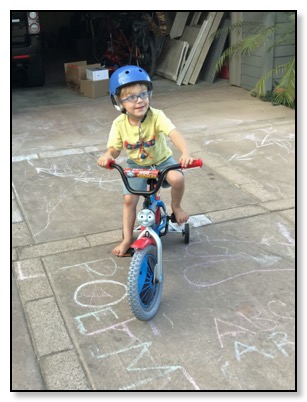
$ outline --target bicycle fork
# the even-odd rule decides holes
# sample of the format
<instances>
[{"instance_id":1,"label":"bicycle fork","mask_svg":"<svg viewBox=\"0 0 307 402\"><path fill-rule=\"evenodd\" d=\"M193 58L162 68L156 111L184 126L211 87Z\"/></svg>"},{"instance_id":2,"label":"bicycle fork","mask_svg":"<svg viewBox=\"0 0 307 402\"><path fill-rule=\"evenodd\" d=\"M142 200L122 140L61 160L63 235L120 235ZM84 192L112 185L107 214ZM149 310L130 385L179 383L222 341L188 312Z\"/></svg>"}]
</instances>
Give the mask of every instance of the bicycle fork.
<instances>
[{"instance_id":1,"label":"bicycle fork","mask_svg":"<svg viewBox=\"0 0 307 402\"><path fill-rule=\"evenodd\" d=\"M140 234L135 242L130 247L137 250L142 250L146 247L151 244L157 247L157 262L154 269L154 283L158 283L158 282L162 283L163 279L163 270L162 247L162 243L160 238L154 230L150 227L146 227Z\"/></svg>"}]
</instances>

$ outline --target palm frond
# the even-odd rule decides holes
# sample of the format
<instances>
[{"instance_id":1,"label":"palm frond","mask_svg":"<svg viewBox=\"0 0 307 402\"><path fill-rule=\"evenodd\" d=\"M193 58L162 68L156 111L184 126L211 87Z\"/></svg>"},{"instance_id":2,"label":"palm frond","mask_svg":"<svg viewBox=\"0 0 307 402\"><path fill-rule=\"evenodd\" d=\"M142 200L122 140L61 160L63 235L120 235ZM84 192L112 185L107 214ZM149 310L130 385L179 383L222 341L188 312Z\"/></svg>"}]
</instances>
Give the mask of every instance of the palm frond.
<instances>
[{"instance_id":1,"label":"palm frond","mask_svg":"<svg viewBox=\"0 0 307 402\"><path fill-rule=\"evenodd\" d=\"M214 40L212 39L218 38L223 35L227 33L234 32L256 33L264 29L264 25L257 23L259 22L243 21L239 21L235 23L234 23L228 27L219 29L215 32L211 34L210 39Z\"/></svg>"},{"instance_id":2,"label":"palm frond","mask_svg":"<svg viewBox=\"0 0 307 402\"><path fill-rule=\"evenodd\" d=\"M283 74L273 92L273 101L277 104L283 104L290 107L294 107L295 97L295 56L289 62L276 67L270 70L260 78L252 91L252 93L262 97L266 96L265 89L265 85L266 81L274 75Z\"/></svg>"},{"instance_id":3,"label":"palm frond","mask_svg":"<svg viewBox=\"0 0 307 402\"><path fill-rule=\"evenodd\" d=\"M257 22L239 21L231 25L227 28L218 30L213 35L214 38L227 32L238 32L242 34L243 39L225 50L213 67L214 72L218 72L229 59L240 56L249 55L253 55L258 48L265 46L265 51L270 51L273 47L287 45L295 45L296 41L296 12L292 11L278 12L275 13L284 15L278 15L275 24L267 26ZM293 108L295 104L295 57L287 63L274 68L266 73L260 78L252 91L254 95L267 99L266 88L266 83L268 79L277 76L281 77L272 93L272 100L277 104L283 104Z\"/></svg>"},{"instance_id":4,"label":"palm frond","mask_svg":"<svg viewBox=\"0 0 307 402\"><path fill-rule=\"evenodd\" d=\"M215 72L219 71L223 66L225 61L231 57L235 57L240 55L243 56L246 54L249 55L253 53L256 49L264 45L274 33L274 27L268 27L260 32L256 34L247 37L243 40L231 46L225 50L213 68Z\"/></svg>"}]
</instances>

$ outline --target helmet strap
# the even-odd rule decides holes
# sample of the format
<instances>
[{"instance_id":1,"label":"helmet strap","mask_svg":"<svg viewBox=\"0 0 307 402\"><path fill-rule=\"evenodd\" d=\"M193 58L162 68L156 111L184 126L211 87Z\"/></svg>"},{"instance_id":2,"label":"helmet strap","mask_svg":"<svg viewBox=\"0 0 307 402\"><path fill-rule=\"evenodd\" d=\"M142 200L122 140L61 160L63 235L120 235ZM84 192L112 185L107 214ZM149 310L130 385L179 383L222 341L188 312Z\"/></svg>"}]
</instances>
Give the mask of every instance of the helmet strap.
<instances>
[{"instance_id":1,"label":"helmet strap","mask_svg":"<svg viewBox=\"0 0 307 402\"><path fill-rule=\"evenodd\" d=\"M116 110L123 113L126 113L126 110L125 109L120 102L117 96L118 95L113 95L111 96L112 102Z\"/></svg>"},{"instance_id":2,"label":"helmet strap","mask_svg":"<svg viewBox=\"0 0 307 402\"><path fill-rule=\"evenodd\" d=\"M142 119L141 121L140 119L140 124L142 124L145 120L147 116L148 112L150 109L150 108L149 106L146 112L146 113Z\"/></svg>"}]
</instances>

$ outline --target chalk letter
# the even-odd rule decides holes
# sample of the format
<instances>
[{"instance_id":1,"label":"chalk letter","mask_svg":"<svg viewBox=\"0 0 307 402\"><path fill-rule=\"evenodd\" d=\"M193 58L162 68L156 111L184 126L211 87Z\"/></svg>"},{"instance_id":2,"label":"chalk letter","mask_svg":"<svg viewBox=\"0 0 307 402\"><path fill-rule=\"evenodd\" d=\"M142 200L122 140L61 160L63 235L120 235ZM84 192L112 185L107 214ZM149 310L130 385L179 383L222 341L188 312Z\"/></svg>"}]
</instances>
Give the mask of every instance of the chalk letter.
<instances>
[{"instance_id":1,"label":"chalk letter","mask_svg":"<svg viewBox=\"0 0 307 402\"><path fill-rule=\"evenodd\" d=\"M217 334L220 342L221 347L223 348L222 337L228 335L232 336L236 336L237 334L249 332L253 333L256 333L248 329L235 324L234 324L218 319L215 318L215 322ZM223 327L228 330L226 331L228 332L221 333L219 326Z\"/></svg>"},{"instance_id":2,"label":"chalk letter","mask_svg":"<svg viewBox=\"0 0 307 402\"><path fill-rule=\"evenodd\" d=\"M235 347L235 352L236 358L239 362L241 359L241 355L242 355L248 352L256 352L261 354L269 358L273 358L273 356L260 351L254 346L250 346L239 342L236 342L234 343Z\"/></svg>"},{"instance_id":3,"label":"chalk letter","mask_svg":"<svg viewBox=\"0 0 307 402\"><path fill-rule=\"evenodd\" d=\"M289 345L293 345L294 347L295 343L293 342L288 340L287 338L287 334L286 334L282 332L274 332L270 337L278 349L286 356L288 356L288 353L284 350L283 346L288 344ZM277 338L279 339L274 339Z\"/></svg>"}]
</instances>

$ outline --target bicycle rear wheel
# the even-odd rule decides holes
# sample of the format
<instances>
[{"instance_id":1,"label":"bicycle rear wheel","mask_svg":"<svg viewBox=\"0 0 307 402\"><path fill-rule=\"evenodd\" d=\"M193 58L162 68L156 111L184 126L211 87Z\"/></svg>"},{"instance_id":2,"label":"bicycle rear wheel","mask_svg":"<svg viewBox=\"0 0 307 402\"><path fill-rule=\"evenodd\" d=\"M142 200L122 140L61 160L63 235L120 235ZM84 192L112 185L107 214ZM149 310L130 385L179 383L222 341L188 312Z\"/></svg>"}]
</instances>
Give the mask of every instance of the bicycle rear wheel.
<instances>
[{"instance_id":1,"label":"bicycle rear wheel","mask_svg":"<svg viewBox=\"0 0 307 402\"><path fill-rule=\"evenodd\" d=\"M148 40L148 45L146 51L140 47L134 41L131 45L130 57L129 64L134 64L139 66L143 68L149 75L152 78L155 72L156 66L156 52L154 42L151 36Z\"/></svg>"},{"instance_id":2,"label":"bicycle rear wheel","mask_svg":"<svg viewBox=\"0 0 307 402\"><path fill-rule=\"evenodd\" d=\"M157 251L155 246L151 245L142 250L137 250L134 255L131 262L128 274L128 299L130 308L135 317L142 321L150 320L158 311L161 300L163 284L159 282L155 284L154 279L154 270L157 263Z\"/></svg>"},{"instance_id":3,"label":"bicycle rear wheel","mask_svg":"<svg viewBox=\"0 0 307 402\"><path fill-rule=\"evenodd\" d=\"M102 63L105 51L105 40L102 38L97 37L97 38L94 39L93 44L93 55L95 59L98 63Z\"/></svg>"}]
</instances>

